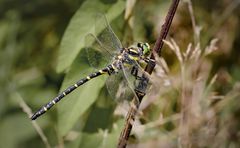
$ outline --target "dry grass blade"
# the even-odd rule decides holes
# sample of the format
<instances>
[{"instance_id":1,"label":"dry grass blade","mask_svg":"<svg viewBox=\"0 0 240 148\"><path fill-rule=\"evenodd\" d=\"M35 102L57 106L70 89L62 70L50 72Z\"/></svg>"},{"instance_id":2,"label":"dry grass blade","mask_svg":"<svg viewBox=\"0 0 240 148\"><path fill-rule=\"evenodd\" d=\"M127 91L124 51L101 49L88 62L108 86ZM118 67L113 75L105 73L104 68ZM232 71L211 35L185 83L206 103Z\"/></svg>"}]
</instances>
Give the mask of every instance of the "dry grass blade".
<instances>
[{"instance_id":1,"label":"dry grass blade","mask_svg":"<svg viewBox=\"0 0 240 148\"><path fill-rule=\"evenodd\" d=\"M168 45L171 50L176 54L178 61L179 59L180 64L183 64L183 57L181 53L180 49L176 42L175 43L174 39L170 39L170 41L168 41L164 40L164 43Z\"/></svg>"},{"instance_id":2,"label":"dry grass blade","mask_svg":"<svg viewBox=\"0 0 240 148\"><path fill-rule=\"evenodd\" d=\"M46 147L46 148L50 148L51 147L49 143L47 138L40 127L37 123L36 121L32 121L32 123L33 127L34 127L41 138ZM18 94L15 95L18 96L19 104L20 106L23 110L28 116L29 117L33 116L32 115L32 111L31 110L20 95Z\"/></svg>"},{"instance_id":3,"label":"dry grass blade","mask_svg":"<svg viewBox=\"0 0 240 148\"><path fill-rule=\"evenodd\" d=\"M195 59L193 60L197 61L201 55L202 50L200 48L200 43L197 43L197 44L192 53L190 57L190 59Z\"/></svg>"},{"instance_id":4,"label":"dry grass blade","mask_svg":"<svg viewBox=\"0 0 240 148\"><path fill-rule=\"evenodd\" d=\"M137 0L127 0L126 3L126 9L124 17L126 21L127 20L130 18L130 17L132 13L134 5L135 5L136 1Z\"/></svg>"},{"instance_id":5,"label":"dry grass blade","mask_svg":"<svg viewBox=\"0 0 240 148\"><path fill-rule=\"evenodd\" d=\"M189 59L192 52L192 43L188 44L188 46L186 52L183 53L184 60L188 60Z\"/></svg>"},{"instance_id":6,"label":"dry grass blade","mask_svg":"<svg viewBox=\"0 0 240 148\"><path fill-rule=\"evenodd\" d=\"M194 13L191 0L187 0L188 8L191 19L193 31L194 31L194 41L195 45L200 42L200 37L201 27L197 26L196 21L194 15Z\"/></svg>"},{"instance_id":7,"label":"dry grass blade","mask_svg":"<svg viewBox=\"0 0 240 148\"><path fill-rule=\"evenodd\" d=\"M218 49L216 45L218 41L218 39L214 38L216 39L212 39L210 42L210 45L205 48L205 50L204 55L208 55L217 50Z\"/></svg>"}]
</instances>

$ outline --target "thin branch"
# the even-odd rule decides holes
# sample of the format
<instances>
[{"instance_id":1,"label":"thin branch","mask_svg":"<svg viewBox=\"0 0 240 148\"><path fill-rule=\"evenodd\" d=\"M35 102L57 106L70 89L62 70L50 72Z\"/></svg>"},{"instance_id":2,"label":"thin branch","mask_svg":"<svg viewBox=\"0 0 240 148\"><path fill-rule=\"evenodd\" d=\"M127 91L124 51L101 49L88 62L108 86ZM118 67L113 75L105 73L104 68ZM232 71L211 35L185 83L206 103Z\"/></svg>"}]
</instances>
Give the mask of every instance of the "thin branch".
<instances>
[{"instance_id":1,"label":"thin branch","mask_svg":"<svg viewBox=\"0 0 240 148\"><path fill-rule=\"evenodd\" d=\"M41 138L46 147L47 148L51 148L51 147L46 136L44 134L42 130L39 125L38 125L36 121L32 121L32 124L35 129ZM31 109L29 107L25 102L22 97L18 94L17 94L19 102L19 106L22 108L23 112L24 112L29 116L27 117L31 117L32 113Z\"/></svg>"},{"instance_id":2,"label":"thin branch","mask_svg":"<svg viewBox=\"0 0 240 148\"><path fill-rule=\"evenodd\" d=\"M136 113L142 100L142 98L146 95L136 92L137 96L138 94L138 101L136 101L136 98L133 98L133 105L129 110L126 119L124 128L122 131L119 139L118 148L125 148L127 144L128 139L131 132ZM153 52L150 57L151 59L155 59L154 56L154 52L161 56L161 50L163 46L164 42L162 41L167 38L166 37L168 33L170 27L174 16L180 0L173 0L168 12L167 16L166 16L164 24L162 26L160 34L157 40L153 49ZM155 66L155 65L150 62L146 67L145 70L147 73L151 74ZM144 78L144 75L143 76Z\"/></svg>"}]
</instances>

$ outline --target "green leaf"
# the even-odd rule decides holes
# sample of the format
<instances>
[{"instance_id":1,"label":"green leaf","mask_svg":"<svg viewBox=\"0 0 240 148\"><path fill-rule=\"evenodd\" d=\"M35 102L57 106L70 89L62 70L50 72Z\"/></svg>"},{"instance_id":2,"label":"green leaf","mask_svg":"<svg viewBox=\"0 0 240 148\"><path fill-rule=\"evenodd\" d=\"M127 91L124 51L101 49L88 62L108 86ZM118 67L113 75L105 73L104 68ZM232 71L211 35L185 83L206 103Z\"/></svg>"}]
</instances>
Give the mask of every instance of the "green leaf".
<instances>
[{"instance_id":1,"label":"green leaf","mask_svg":"<svg viewBox=\"0 0 240 148\"><path fill-rule=\"evenodd\" d=\"M87 34L92 32L93 34L94 28L94 16L98 13L104 13L107 17L109 22L116 18L123 12L125 4L125 2L121 0L119 0L114 3L103 3L103 1L85 1L72 18L65 32L60 45L60 49L58 57L57 72L61 72L67 69L72 63L76 57L76 56L84 46L84 39Z\"/></svg>"},{"instance_id":2,"label":"green leaf","mask_svg":"<svg viewBox=\"0 0 240 148\"><path fill-rule=\"evenodd\" d=\"M88 118L86 122L85 126L83 130L85 132L93 132L91 133L98 131L100 129L106 129L112 126L113 122L113 113L115 108L113 106L105 107L98 107L95 103L91 109L91 112L89 113ZM109 97L108 99L109 103L111 101ZM100 119L102 120L99 120Z\"/></svg>"},{"instance_id":3,"label":"green leaf","mask_svg":"<svg viewBox=\"0 0 240 148\"><path fill-rule=\"evenodd\" d=\"M4 118L1 118L0 127L0 147L14 148L19 147L20 144L27 139L29 139L36 135L36 133L31 124L31 122L26 114L22 112L23 113L11 114L11 115Z\"/></svg>"},{"instance_id":4,"label":"green leaf","mask_svg":"<svg viewBox=\"0 0 240 148\"><path fill-rule=\"evenodd\" d=\"M107 17L110 21L120 15L124 8L124 1L118 1L113 4L105 4L97 2L86 1L73 17L66 31L62 41L60 50L58 66L58 71L62 71L72 64L71 68L69 72L66 76L61 90L62 90L73 84L78 80L87 76L88 74L93 72L88 63L87 64L88 59L85 57L86 53L85 50L82 50L84 46L84 38L87 33L93 32L94 28L94 17L90 17L95 15L100 12L105 12ZM99 92L103 86L105 82L105 77L100 77L88 82L66 97L68 99L69 97L71 101L62 101L58 107L59 110L58 115L58 124L59 134L62 136L66 135L72 128L78 120L80 116L87 111L91 105L95 102L99 95ZM76 56L80 51L80 57L76 58ZM74 59L76 61L73 63ZM83 122L79 124L84 124Z\"/></svg>"},{"instance_id":5,"label":"green leaf","mask_svg":"<svg viewBox=\"0 0 240 148\"><path fill-rule=\"evenodd\" d=\"M109 130L100 130L96 133L80 133L80 134L76 140L75 140L70 144L66 147L77 148L75 147L92 148L110 148L117 147L117 145L119 137L122 127L123 124L124 126L124 119L120 119L114 124L112 129L109 133Z\"/></svg>"}]
</instances>

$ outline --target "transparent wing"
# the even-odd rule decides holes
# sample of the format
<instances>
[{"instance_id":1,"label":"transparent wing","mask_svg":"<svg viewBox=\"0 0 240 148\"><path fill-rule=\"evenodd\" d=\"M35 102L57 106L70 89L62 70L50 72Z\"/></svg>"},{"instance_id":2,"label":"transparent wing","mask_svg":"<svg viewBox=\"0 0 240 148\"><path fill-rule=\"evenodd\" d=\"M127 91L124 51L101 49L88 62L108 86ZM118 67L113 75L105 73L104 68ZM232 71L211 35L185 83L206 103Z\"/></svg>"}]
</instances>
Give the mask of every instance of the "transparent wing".
<instances>
[{"instance_id":1,"label":"transparent wing","mask_svg":"<svg viewBox=\"0 0 240 148\"><path fill-rule=\"evenodd\" d=\"M132 66L126 67L125 68L122 64L123 69L121 70L117 73L110 76L107 80L106 85L108 89L109 93L113 99L115 99L118 103L119 101L121 102L124 100L130 101L134 96L137 97L137 96L134 90L135 89L135 85L136 79L131 73Z\"/></svg>"},{"instance_id":2,"label":"transparent wing","mask_svg":"<svg viewBox=\"0 0 240 148\"><path fill-rule=\"evenodd\" d=\"M114 55L120 51L122 47L122 45L120 41L113 31L108 22L105 15L103 14L98 14L96 15L95 26L95 33L98 34L98 39L101 43L104 48L111 54Z\"/></svg>"},{"instance_id":3,"label":"transparent wing","mask_svg":"<svg viewBox=\"0 0 240 148\"><path fill-rule=\"evenodd\" d=\"M134 95L128 83L125 78L123 71L119 71L119 72L110 76L109 77L106 82L107 89L110 95L114 100L118 102L121 102L125 100L131 101L129 100L132 99Z\"/></svg>"},{"instance_id":4,"label":"transparent wing","mask_svg":"<svg viewBox=\"0 0 240 148\"><path fill-rule=\"evenodd\" d=\"M115 34L109 24L104 14L98 14L96 15L95 24L95 34L98 34L97 38L94 34L88 34L85 38L85 44L87 52L88 60L91 66L97 69L101 68L111 63L114 56L119 53L122 48L121 42L120 41Z\"/></svg>"},{"instance_id":5,"label":"transparent wing","mask_svg":"<svg viewBox=\"0 0 240 148\"><path fill-rule=\"evenodd\" d=\"M108 50L104 48L102 44L98 39L97 37L92 34L88 34L85 38L85 44L88 60L90 65L95 68L98 69L105 67L107 65L112 62L113 55L111 55L111 54Z\"/></svg>"}]
</instances>

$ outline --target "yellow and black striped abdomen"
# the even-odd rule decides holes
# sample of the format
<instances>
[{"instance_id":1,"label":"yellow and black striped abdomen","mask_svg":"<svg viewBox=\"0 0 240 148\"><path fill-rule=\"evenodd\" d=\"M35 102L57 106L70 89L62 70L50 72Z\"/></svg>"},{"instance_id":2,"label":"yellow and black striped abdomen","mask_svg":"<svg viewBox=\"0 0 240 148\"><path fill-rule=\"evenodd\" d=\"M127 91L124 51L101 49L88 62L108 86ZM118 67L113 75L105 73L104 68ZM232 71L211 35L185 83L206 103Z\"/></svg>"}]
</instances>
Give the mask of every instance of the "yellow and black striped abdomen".
<instances>
[{"instance_id":1,"label":"yellow and black striped abdomen","mask_svg":"<svg viewBox=\"0 0 240 148\"><path fill-rule=\"evenodd\" d=\"M66 89L62 92L56 97L51 101L42 107L36 112L32 115L31 119L34 120L36 119L43 114L48 110L54 105L58 102L68 94L91 79L92 79L101 75L106 74L110 74L109 70L110 71L113 71L113 69L111 65L103 69L96 72L92 73L86 77L78 81L73 85L72 85Z\"/></svg>"}]
</instances>

